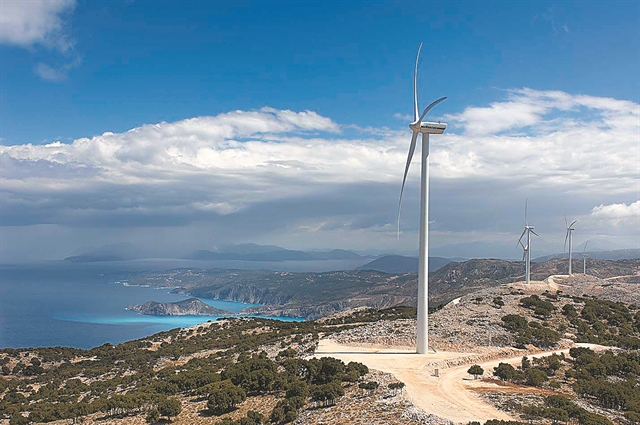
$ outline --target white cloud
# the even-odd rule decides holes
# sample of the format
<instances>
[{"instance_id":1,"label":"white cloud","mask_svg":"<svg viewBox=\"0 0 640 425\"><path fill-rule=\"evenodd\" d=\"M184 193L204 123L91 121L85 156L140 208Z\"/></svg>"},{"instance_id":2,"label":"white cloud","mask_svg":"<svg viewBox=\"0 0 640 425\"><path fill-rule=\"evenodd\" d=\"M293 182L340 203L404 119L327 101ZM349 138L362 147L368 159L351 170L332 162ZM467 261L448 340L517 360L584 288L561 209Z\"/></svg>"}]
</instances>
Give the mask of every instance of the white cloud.
<instances>
[{"instance_id":1,"label":"white cloud","mask_svg":"<svg viewBox=\"0 0 640 425\"><path fill-rule=\"evenodd\" d=\"M73 10L76 4L75 0L0 0L0 43L9 44L24 47L28 47L38 44L63 51L70 49L73 45L66 32L64 18L67 13Z\"/></svg>"},{"instance_id":2,"label":"white cloud","mask_svg":"<svg viewBox=\"0 0 640 425\"><path fill-rule=\"evenodd\" d=\"M640 200L628 205L624 203L619 203L607 205L602 204L593 208L590 213L594 218L609 220L616 222L632 220L640 221Z\"/></svg>"},{"instance_id":3,"label":"white cloud","mask_svg":"<svg viewBox=\"0 0 640 425\"><path fill-rule=\"evenodd\" d=\"M349 138L356 128L350 125L339 126L329 118L310 111L298 112L265 108L254 111L237 111L168 123L146 124L122 133L107 133L67 143L0 145L0 201L3 211L3 225L121 226L192 226L223 221L221 232L250 232L249 240L267 240L277 232L279 241L291 237L299 247L305 241L329 246L332 239L364 245L402 246L413 238L395 239L395 219L398 192L408 148L409 130L362 131ZM507 91L506 99L486 107L471 107L449 117L452 131L431 141L433 228L437 246L458 240L461 231L482 235L507 233L520 227L521 205L528 196L531 216L542 233L546 222L561 224L564 213L579 218L581 224L596 226L600 235L609 230L595 219L610 213L613 204L638 211L640 106L628 101L550 91L519 89ZM403 232L410 233L417 228L415 203L420 162L418 154L411 171L403 217ZM494 117L500 122L481 128L483 120ZM519 219L507 226L513 216Z\"/></svg>"}]
</instances>

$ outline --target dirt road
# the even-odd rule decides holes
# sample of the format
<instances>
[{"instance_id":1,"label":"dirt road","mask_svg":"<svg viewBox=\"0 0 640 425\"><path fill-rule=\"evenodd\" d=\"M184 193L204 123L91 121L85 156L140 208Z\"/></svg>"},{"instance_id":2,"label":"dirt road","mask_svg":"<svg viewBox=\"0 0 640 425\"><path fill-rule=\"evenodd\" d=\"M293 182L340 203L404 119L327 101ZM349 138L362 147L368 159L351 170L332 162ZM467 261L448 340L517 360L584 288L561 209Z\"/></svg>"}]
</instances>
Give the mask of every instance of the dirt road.
<instances>
[{"instance_id":1,"label":"dirt road","mask_svg":"<svg viewBox=\"0 0 640 425\"><path fill-rule=\"evenodd\" d=\"M393 374L399 380L405 383L407 396L419 408L426 412L448 419L457 424L465 424L472 420L483 421L494 419L515 419L504 412L500 411L480 398L472 389L479 386L486 388L493 384L474 379L466 373L470 365L475 363L467 360L477 357L477 353L464 353L442 352L423 355L416 354L406 346L400 349L390 348L367 348L344 345L326 339L321 340L314 357L336 357L346 362L355 361L366 364L369 368ZM567 349L538 353L533 355L524 353L516 356L497 358L479 363L485 371L485 375L490 375L499 362L519 364L524 354L531 358L545 356L562 352L569 353ZM599 346L587 344L577 344L577 346L588 346L598 350ZM439 377L433 376L436 366L439 370ZM447 364L460 364L452 367L447 367Z\"/></svg>"}]
</instances>

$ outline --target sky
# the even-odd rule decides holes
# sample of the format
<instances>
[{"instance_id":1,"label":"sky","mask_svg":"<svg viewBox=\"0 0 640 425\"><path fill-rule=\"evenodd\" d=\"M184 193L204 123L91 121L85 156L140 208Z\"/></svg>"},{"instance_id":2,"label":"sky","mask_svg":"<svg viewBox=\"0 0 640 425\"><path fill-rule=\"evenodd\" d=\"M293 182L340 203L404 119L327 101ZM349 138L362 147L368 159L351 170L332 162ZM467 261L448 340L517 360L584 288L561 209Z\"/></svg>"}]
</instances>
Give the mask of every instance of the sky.
<instances>
[{"instance_id":1,"label":"sky","mask_svg":"<svg viewBox=\"0 0 640 425\"><path fill-rule=\"evenodd\" d=\"M640 247L640 4L636 1L427 2L155 1L0 0L0 263L57 259L109 244L132 243L143 256L181 256L195 249L213 249L225 244L251 242L297 249L349 248L364 253L417 254L420 155L414 156L403 203L400 238L396 233L398 197L411 134L408 125L413 119L413 69L418 46L424 42L417 84L421 108L440 96L448 96L427 117L449 123L445 135L431 137L430 254L452 257L521 257L516 243L524 224L524 203L528 198L528 220L540 235L532 244L532 256L564 251L564 216L577 221L573 245L605 249Z\"/></svg>"}]
</instances>

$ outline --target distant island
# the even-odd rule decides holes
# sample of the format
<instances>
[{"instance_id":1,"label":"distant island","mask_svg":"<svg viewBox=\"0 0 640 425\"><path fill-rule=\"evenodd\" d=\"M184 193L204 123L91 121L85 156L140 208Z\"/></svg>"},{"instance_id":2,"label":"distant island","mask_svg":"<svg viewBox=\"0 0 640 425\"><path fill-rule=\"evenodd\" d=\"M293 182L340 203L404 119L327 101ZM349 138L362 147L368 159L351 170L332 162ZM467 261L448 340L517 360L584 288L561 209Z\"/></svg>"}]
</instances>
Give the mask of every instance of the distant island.
<instances>
[{"instance_id":1,"label":"distant island","mask_svg":"<svg viewBox=\"0 0 640 425\"><path fill-rule=\"evenodd\" d=\"M213 307L208 305L196 298L190 298L176 302L168 302L162 303L154 301L149 301L143 304L130 306L126 310L136 311L142 314L160 316L180 316L189 315L212 316L231 315L231 312Z\"/></svg>"}]
</instances>

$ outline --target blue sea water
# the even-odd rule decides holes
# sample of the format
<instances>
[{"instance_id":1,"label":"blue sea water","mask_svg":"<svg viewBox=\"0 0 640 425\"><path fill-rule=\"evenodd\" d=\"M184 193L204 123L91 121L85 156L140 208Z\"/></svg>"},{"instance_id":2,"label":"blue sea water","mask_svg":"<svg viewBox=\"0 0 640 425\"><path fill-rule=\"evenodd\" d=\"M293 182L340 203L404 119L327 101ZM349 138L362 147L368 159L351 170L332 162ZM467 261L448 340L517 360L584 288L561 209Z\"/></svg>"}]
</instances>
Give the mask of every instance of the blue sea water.
<instances>
[{"instance_id":1,"label":"blue sea water","mask_svg":"<svg viewBox=\"0 0 640 425\"><path fill-rule=\"evenodd\" d=\"M185 295L170 294L168 290L123 285L133 274L144 271L190 266L194 264L139 261L135 262L76 263L54 262L35 265L0 265L0 348L13 347L66 346L81 348L91 348L108 342L114 344L147 336L165 330L194 325L218 318L207 316L186 316L170 317L148 316L125 310L128 306L148 301L169 302L187 299ZM251 305L226 301L202 299L207 304L235 313ZM286 264L280 264L278 268L287 269Z\"/></svg>"}]
</instances>

